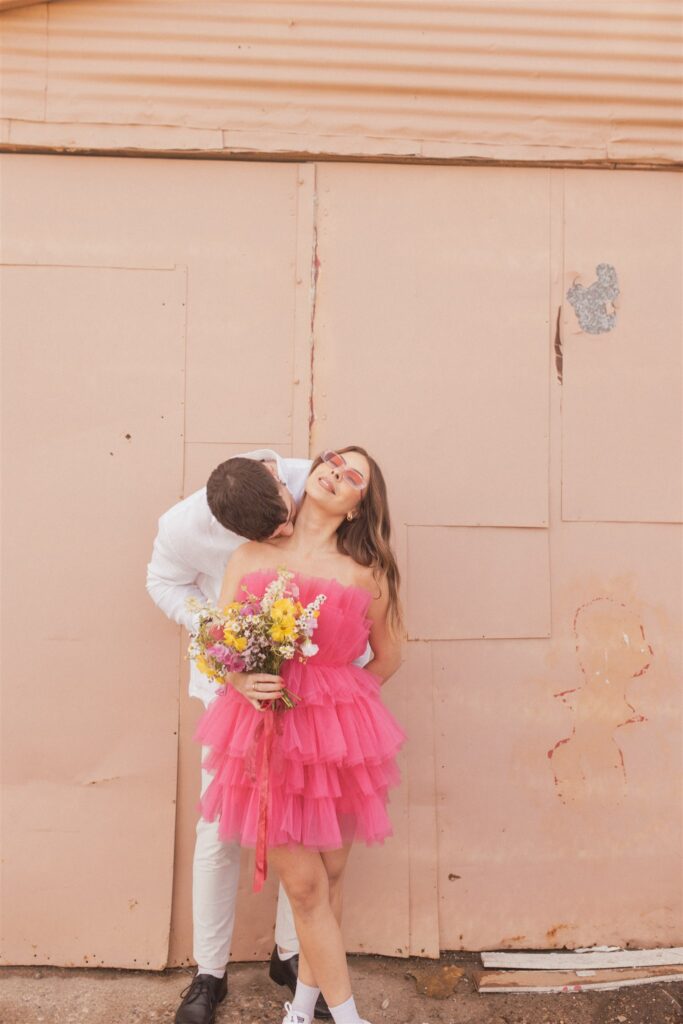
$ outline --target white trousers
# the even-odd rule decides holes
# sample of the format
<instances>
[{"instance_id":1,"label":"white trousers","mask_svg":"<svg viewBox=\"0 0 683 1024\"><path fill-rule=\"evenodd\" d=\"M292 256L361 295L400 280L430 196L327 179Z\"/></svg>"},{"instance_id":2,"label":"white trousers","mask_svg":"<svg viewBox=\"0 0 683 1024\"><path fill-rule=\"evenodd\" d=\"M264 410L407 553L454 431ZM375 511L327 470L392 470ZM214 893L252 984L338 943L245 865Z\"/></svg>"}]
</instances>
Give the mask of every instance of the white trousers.
<instances>
[{"instance_id":1,"label":"white trousers","mask_svg":"<svg viewBox=\"0 0 683 1024\"><path fill-rule=\"evenodd\" d=\"M223 970L229 962L234 925L239 875L241 847L236 843L226 843L218 838L218 820L209 823L200 817L196 827L196 839L193 866L193 955L198 966L213 970ZM276 917L275 940L281 948L299 952L299 944L290 903L280 884ZM201 794L203 794L214 776L202 768ZM202 762L210 749L202 746Z\"/></svg>"}]
</instances>

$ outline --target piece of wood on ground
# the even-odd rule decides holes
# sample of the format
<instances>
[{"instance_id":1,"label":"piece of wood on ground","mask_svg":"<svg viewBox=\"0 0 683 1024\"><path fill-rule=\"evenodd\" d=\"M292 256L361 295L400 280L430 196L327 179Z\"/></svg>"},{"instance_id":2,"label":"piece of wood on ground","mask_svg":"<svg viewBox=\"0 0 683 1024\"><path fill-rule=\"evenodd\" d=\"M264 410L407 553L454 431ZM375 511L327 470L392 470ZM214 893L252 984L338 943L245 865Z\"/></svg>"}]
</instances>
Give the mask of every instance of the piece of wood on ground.
<instances>
[{"instance_id":1,"label":"piece of wood on ground","mask_svg":"<svg viewBox=\"0 0 683 1024\"><path fill-rule=\"evenodd\" d=\"M612 968L619 969L683 964L683 947L664 947L648 949L619 950L565 951L535 952L531 951L485 951L480 954L483 966L489 968L506 968L545 970L567 970Z\"/></svg>"},{"instance_id":2,"label":"piece of wood on ground","mask_svg":"<svg viewBox=\"0 0 683 1024\"><path fill-rule=\"evenodd\" d=\"M683 981L683 966L666 966L659 967L570 971L557 971L511 970L498 972L474 971L472 976L478 992L520 992L535 993L576 992L588 990L608 990L631 986L669 981Z\"/></svg>"}]
</instances>

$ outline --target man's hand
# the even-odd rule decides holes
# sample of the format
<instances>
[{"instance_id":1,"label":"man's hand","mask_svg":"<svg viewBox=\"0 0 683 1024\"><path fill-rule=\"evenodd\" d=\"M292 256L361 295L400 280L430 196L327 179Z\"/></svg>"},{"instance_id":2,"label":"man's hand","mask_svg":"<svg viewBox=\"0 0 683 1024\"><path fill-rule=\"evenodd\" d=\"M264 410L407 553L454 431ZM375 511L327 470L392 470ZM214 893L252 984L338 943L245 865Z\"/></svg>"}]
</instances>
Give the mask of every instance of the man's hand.
<instances>
[{"instance_id":1,"label":"man's hand","mask_svg":"<svg viewBox=\"0 0 683 1024\"><path fill-rule=\"evenodd\" d=\"M268 702L279 698L284 687L284 682L281 676L261 673L237 673L233 672L227 674L227 681L239 692L259 711L265 710L261 702Z\"/></svg>"}]
</instances>

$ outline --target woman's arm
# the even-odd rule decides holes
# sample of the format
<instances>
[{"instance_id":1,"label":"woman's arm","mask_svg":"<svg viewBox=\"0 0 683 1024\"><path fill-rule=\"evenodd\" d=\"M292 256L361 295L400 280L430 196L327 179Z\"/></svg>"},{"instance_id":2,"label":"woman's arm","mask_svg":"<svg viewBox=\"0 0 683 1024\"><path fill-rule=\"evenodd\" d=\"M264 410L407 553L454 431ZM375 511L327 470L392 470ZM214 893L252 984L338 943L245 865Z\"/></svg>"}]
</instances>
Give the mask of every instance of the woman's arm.
<instances>
[{"instance_id":1,"label":"woman's arm","mask_svg":"<svg viewBox=\"0 0 683 1024\"><path fill-rule=\"evenodd\" d=\"M401 639L390 626L389 619L389 601L388 586L385 576L380 582L380 594L372 600L368 610L368 616L372 622L369 639L370 645L374 656L364 667L376 675L380 677L382 684L396 672L401 664Z\"/></svg>"},{"instance_id":2,"label":"woman's arm","mask_svg":"<svg viewBox=\"0 0 683 1024\"><path fill-rule=\"evenodd\" d=\"M267 701L279 698L284 685L282 676L263 673L247 673L227 672L226 681L242 694L258 711L264 711L259 701ZM260 545L251 541L239 546L233 553L226 566L218 605L219 609L236 600L243 601L247 595L238 590L239 582L245 574L254 568L254 557Z\"/></svg>"}]
</instances>

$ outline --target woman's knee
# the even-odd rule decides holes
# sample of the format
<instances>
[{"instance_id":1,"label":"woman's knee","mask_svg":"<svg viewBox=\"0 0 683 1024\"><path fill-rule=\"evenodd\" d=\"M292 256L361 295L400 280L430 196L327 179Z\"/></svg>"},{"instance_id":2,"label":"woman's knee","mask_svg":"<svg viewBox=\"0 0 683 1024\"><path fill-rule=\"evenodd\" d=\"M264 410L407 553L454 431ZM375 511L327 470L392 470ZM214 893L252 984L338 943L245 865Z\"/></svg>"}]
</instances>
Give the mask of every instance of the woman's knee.
<instances>
[{"instance_id":1,"label":"woman's knee","mask_svg":"<svg viewBox=\"0 0 683 1024\"><path fill-rule=\"evenodd\" d=\"M325 868L330 886L340 886L345 876L346 866L346 860L342 861L325 862Z\"/></svg>"},{"instance_id":2,"label":"woman's knee","mask_svg":"<svg viewBox=\"0 0 683 1024\"><path fill-rule=\"evenodd\" d=\"M331 854L323 855L323 862L327 876L330 889L338 889L342 887L343 881L348 860L348 850L334 851Z\"/></svg>"},{"instance_id":3,"label":"woman's knee","mask_svg":"<svg viewBox=\"0 0 683 1024\"><path fill-rule=\"evenodd\" d=\"M282 878L282 881L295 914L303 916L312 914L321 907L329 903L329 886L327 877L323 872L318 872L314 875L299 874Z\"/></svg>"}]
</instances>

